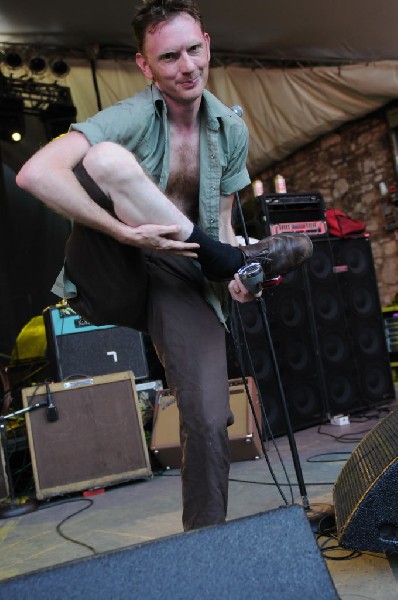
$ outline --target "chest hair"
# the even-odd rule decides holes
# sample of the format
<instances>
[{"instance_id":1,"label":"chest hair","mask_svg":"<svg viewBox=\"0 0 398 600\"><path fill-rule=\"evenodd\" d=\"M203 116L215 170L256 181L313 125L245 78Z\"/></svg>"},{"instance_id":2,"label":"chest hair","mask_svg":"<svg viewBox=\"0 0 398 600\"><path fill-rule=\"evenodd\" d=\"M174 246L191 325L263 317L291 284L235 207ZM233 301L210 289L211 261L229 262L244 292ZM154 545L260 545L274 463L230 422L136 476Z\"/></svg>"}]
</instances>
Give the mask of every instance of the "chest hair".
<instances>
[{"instance_id":1,"label":"chest hair","mask_svg":"<svg viewBox=\"0 0 398 600\"><path fill-rule=\"evenodd\" d=\"M198 220L199 208L199 180L200 176L199 157L199 131L188 132L180 131L172 126L170 132L171 140L169 177L166 190L166 195L191 221L195 222Z\"/></svg>"}]
</instances>

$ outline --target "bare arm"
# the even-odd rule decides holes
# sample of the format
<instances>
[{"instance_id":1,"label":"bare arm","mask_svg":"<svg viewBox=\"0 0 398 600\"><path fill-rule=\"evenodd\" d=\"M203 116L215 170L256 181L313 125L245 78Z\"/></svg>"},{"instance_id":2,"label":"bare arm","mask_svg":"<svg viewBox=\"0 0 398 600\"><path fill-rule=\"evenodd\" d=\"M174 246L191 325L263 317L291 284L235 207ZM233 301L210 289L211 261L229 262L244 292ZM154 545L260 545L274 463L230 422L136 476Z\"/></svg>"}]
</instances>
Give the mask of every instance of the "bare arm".
<instances>
[{"instance_id":1,"label":"bare arm","mask_svg":"<svg viewBox=\"0 0 398 600\"><path fill-rule=\"evenodd\" d=\"M114 238L120 242L134 246L168 251L189 256L196 256L193 251L196 245L189 244L171 239L167 237L179 232L178 225L145 224L138 227L132 227L125 224L111 215L94 202L81 186L72 171L74 167L86 154L91 147L84 135L76 131L72 131L48 144L36 153L22 168L18 174L16 181L18 186L30 192L53 210L82 224L102 232Z\"/></svg>"},{"instance_id":2,"label":"bare arm","mask_svg":"<svg viewBox=\"0 0 398 600\"><path fill-rule=\"evenodd\" d=\"M16 181L19 186L31 193L52 209L66 217L75 219L83 224L110 234L114 233L115 221L107 212L99 207L88 195L80 185L72 171L74 167L86 154L89 149L90 145L85 136L78 132L70 132L48 144L36 153L22 168L18 174Z\"/></svg>"},{"instance_id":3,"label":"bare arm","mask_svg":"<svg viewBox=\"0 0 398 600\"><path fill-rule=\"evenodd\" d=\"M236 247L238 244L232 225L232 209L234 197L233 194L229 196L220 196L219 205L219 238L221 242L228 243Z\"/></svg>"}]
</instances>

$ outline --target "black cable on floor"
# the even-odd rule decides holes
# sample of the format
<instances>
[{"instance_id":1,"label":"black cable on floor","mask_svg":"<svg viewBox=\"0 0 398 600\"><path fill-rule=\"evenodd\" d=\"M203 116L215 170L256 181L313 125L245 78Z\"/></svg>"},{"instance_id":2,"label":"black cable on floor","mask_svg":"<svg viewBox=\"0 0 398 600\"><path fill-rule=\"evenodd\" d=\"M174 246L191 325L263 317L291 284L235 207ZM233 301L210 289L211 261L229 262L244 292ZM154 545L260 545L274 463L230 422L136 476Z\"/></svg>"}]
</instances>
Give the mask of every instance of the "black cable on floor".
<instances>
[{"instance_id":1,"label":"black cable on floor","mask_svg":"<svg viewBox=\"0 0 398 600\"><path fill-rule=\"evenodd\" d=\"M229 478L229 481L232 482L245 483L261 485L270 486L275 486L275 482L262 482L250 480L244 480L233 478ZM312 483L308 483L309 486L322 486L326 485L333 486L335 482L314 482ZM292 483L288 482L290 483L279 483L279 486L284 487L288 487L293 486L298 487L299 483ZM306 484L307 486L307 481Z\"/></svg>"},{"instance_id":2,"label":"black cable on floor","mask_svg":"<svg viewBox=\"0 0 398 600\"><path fill-rule=\"evenodd\" d=\"M319 522L319 532L316 536L317 542L322 555L326 560L341 561L355 559L365 555L387 560L387 556L366 551L344 548L339 545L337 535L337 530L335 521L331 526L327 517L324 522ZM346 554L342 556L333 556L326 554L329 552L345 552ZM324 538L323 542L319 541Z\"/></svg>"},{"instance_id":3,"label":"black cable on floor","mask_svg":"<svg viewBox=\"0 0 398 600\"><path fill-rule=\"evenodd\" d=\"M347 461L347 458L341 458L329 460L314 460L319 457L338 455L342 455L344 454L349 457L351 454L351 452L330 452L328 453L322 453L314 455L306 459L306 462L312 463L316 463L337 462Z\"/></svg>"},{"instance_id":4,"label":"black cable on floor","mask_svg":"<svg viewBox=\"0 0 398 600\"><path fill-rule=\"evenodd\" d=\"M325 559L337 561L350 560L361 556L361 552L356 550L348 550L339 546L337 539L337 530L335 521L330 522L330 517L320 521L318 528L319 533L317 533L316 538L321 554ZM342 556L333 556L326 554L329 552L334 552L343 551L348 553ZM329 544L335 544L333 545L327 545Z\"/></svg>"},{"instance_id":5,"label":"black cable on floor","mask_svg":"<svg viewBox=\"0 0 398 600\"><path fill-rule=\"evenodd\" d=\"M46 504L39 507L38 510L42 510L69 503L75 502L79 502L83 501L87 503L86 505L75 512L71 514L64 518L61 522L57 524L56 529L57 533L64 539L73 543L81 546L91 551L95 556L97 553L96 549L90 545L70 537L65 534L61 529L62 525L68 520L91 507L94 503L93 499L87 498L69 498L69 499L57 502L50 504Z\"/></svg>"},{"instance_id":6,"label":"black cable on floor","mask_svg":"<svg viewBox=\"0 0 398 600\"><path fill-rule=\"evenodd\" d=\"M372 428L355 432L348 432L337 436L331 433L321 430L322 425L320 425L317 430L317 434L324 435L330 437L338 442L343 443L360 443L364 437L353 438L349 438L346 436L358 436L362 434L367 434Z\"/></svg>"}]
</instances>

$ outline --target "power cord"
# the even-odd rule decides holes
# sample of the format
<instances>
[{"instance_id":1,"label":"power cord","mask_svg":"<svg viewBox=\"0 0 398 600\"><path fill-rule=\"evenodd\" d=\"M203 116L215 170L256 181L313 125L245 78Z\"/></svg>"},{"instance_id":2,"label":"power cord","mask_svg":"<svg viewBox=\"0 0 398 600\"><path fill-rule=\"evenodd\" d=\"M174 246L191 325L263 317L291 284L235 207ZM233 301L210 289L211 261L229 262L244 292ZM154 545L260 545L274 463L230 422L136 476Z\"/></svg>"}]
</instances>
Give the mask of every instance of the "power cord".
<instances>
[{"instance_id":1,"label":"power cord","mask_svg":"<svg viewBox=\"0 0 398 600\"><path fill-rule=\"evenodd\" d=\"M369 432L373 428L368 428L364 430L353 432L349 432L339 435L335 435L329 432L322 431L322 425L320 425L317 430L318 435L324 435L330 437L340 443L358 443L362 441L363 437L364 436L360 434L365 434ZM358 436L356 437L348 437L350 436Z\"/></svg>"},{"instance_id":2,"label":"power cord","mask_svg":"<svg viewBox=\"0 0 398 600\"><path fill-rule=\"evenodd\" d=\"M42 510L74 502L86 502L86 506L83 507L71 514L66 517L56 525L56 530L59 535L64 539L68 541L83 547L91 551L93 555L98 554L95 548L90 545L75 539L69 536L63 532L61 528L67 521L81 513L91 507L94 503L93 499L87 498L69 498L69 499L49 504L46 504L38 508L38 510Z\"/></svg>"},{"instance_id":3,"label":"power cord","mask_svg":"<svg viewBox=\"0 0 398 600\"><path fill-rule=\"evenodd\" d=\"M229 482L245 483L258 485L271 486L275 486L275 482L263 482L251 480L245 480L234 478L229 478ZM306 485L311 486L333 486L335 482L317 482L307 483L306 481ZM299 483L292 483L279 483L279 487L289 487L293 486L298 487Z\"/></svg>"},{"instance_id":4,"label":"power cord","mask_svg":"<svg viewBox=\"0 0 398 600\"><path fill-rule=\"evenodd\" d=\"M315 460L319 457L338 455L340 456L344 454L348 457L351 455L351 452L330 452L328 453L322 453L314 455L306 459L306 462L312 463L335 462L342 462L342 461L346 462L348 458L340 458L329 460L323 459L325 460Z\"/></svg>"}]
</instances>

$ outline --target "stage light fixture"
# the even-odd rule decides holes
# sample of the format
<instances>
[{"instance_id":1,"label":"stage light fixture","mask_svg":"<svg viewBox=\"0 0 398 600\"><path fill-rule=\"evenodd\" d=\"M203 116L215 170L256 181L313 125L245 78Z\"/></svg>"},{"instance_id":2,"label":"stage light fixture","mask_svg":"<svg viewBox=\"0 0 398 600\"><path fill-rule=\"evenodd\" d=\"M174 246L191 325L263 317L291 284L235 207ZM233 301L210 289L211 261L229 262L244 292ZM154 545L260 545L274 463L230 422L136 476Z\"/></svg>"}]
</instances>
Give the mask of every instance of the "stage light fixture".
<instances>
[{"instance_id":1,"label":"stage light fixture","mask_svg":"<svg viewBox=\"0 0 398 600\"><path fill-rule=\"evenodd\" d=\"M22 140L22 134L21 132L16 130L11 133L11 139L12 141L17 143Z\"/></svg>"},{"instance_id":2,"label":"stage light fixture","mask_svg":"<svg viewBox=\"0 0 398 600\"><path fill-rule=\"evenodd\" d=\"M59 58L52 60L50 64L50 68L53 75L59 79L61 79L65 77L69 74L70 70L70 69L69 65L62 59Z\"/></svg>"},{"instance_id":3,"label":"stage light fixture","mask_svg":"<svg viewBox=\"0 0 398 600\"><path fill-rule=\"evenodd\" d=\"M13 97L0 97L0 140L7 142L17 142L21 141L24 135L25 131L24 106L23 100L21 98Z\"/></svg>"},{"instance_id":4,"label":"stage light fixture","mask_svg":"<svg viewBox=\"0 0 398 600\"><path fill-rule=\"evenodd\" d=\"M15 71L22 68L24 63L24 61L22 55L15 51L9 51L4 54L4 56L3 61L5 66L11 71Z\"/></svg>"},{"instance_id":5,"label":"stage light fixture","mask_svg":"<svg viewBox=\"0 0 398 600\"><path fill-rule=\"evenodd\" d=\"M48 63L47 59L42 56L38 55L34 55L29 59L28 63L28 67L32 74L37 75L39 75L44 74L47 69L48 65Z\"/></svg>"}]
</instances>

